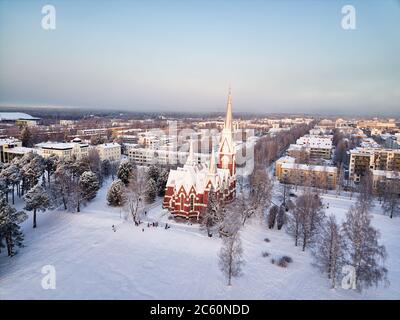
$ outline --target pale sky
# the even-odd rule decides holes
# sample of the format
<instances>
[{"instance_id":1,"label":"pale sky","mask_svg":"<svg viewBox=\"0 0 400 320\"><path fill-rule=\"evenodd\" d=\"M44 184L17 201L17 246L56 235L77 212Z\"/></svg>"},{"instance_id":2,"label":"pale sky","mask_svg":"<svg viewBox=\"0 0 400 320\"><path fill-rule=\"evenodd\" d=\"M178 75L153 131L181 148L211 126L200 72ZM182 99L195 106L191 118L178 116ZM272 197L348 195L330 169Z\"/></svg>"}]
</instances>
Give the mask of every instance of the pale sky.
<instances>
[{"instance_id":1,"label":"pale sky","mask_svg":"<svg viewBox=\"0 0 400 320\"><path fill-rule=\"evenodd\" d=\"M308 1L294 0L224 0L102 1L84 0L10 1L0 0L0 105L71 106L137 111L224 111L228 87L232 87L234 111L269 112L303 112L387 115L400 115L400 2L396 0L369 0L356 1L312 0ZM41 9L47 3L56 7L56 30L46 31L41 28ZM343 30L341 26L341 7L348 3L356 8L356 30Z\"/></svg>"}]
</instances>

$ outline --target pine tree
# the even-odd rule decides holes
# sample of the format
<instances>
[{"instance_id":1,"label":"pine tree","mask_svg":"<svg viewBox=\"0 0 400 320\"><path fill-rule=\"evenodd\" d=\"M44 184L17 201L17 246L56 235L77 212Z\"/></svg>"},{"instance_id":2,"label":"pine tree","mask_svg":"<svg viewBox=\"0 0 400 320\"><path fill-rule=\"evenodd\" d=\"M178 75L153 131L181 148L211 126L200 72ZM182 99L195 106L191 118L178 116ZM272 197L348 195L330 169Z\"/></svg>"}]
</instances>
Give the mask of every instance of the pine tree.
<instances>
[{"instance_id":1,"label":"pine tree","mask_svg":"<svg viewBox=\"0 0 400 320\"><path fill-rule=\"evenodd\" d=\"M109 177L111 173L111 164L109 160L107 159L106 159L101 162L101 172L104 177Z\"/></svg>"},{"instance_id":2,"label":"pine tree","mask_svg":"<svg viewBox=\"0 0 400 320\"><path fill-rule=\"evenodd\" d=\"M154 203L155 199L157 195L157 185L155 181L151 178L148 180L147 180L145 192L146 196L145 197L147 203Z\"/></svg>"},{"instance_id":3,"label":"pine tree","mask_svg":"<svg viewBox=\"0 0 400 320\"><path fill-rule=\"evenodd\" d=\"M32 135L28 127L24 127L21 131L20 138L21 141L23 146L26 147L32 147L33 143L33 140Z\"/></svg>"},{"instance_id":4,"label":"pine tree","mask_svg":"<svg viewBox=\"0 0 400 320\"><path fill-rule=\"evenodd\" d=\"M0 249L4 246L3 241L7 249L8 256L12 256L15 254L14 250L15 246L21 247L23 239L23 234L19 225L21 223L27 219L26 213L22 211L18 211L6 202L4 195L0 194Z\"/></svg>"},{"instance_id":5,"label":"pine tree","mask_svg":"<svg viewBox=\"0 0 400 320\"><path fill-rule=\"evenodd\" d=\"M113 181L108 191L107 195L107 199L108 203L112 206L121 206L125 203L126 199L125 194L125 184L119 179L115 179L117 180Z\"/></svg>"},{"instance_id":6,"label":"pine tree","mask_svg":"<svg viewBox=\"0 0 400 320\"><path fill-rule=\"evenodd\" d=\"M29 152L22 157L20 161L21 169L21 174L23 186L23 191L27 191L32 188L38 183L40 178L44 172L45 168L44 163L44 158L39 155L32 152Z\"/></svg>"},{"instance_id":7,"label":"pine tree","mask_svg":"<svg viewBox=\"0 0 400 320\"><path fill-rule=\"evenodd\" d=\"M350 208L346 216L346 219L343 225L344 236L348 250L348 255L346 263L354 267L355 271L357 288L361 291L363 288L367 288L373 285L377 285L382 281L387 283L387 270L384 266L384 262L386 258L386 248L378 243L380 235L378 231L371 226L371 216L369 213L369 208L363 203L358 202Z\"/></svg>"},{"instance_id":8,"label":"pine tree","mask_svg":"<svg viewBox=\"0 0 400 320\"><path fill-rule=\"evenodd\" d=\"M282 204L279 208L277 216L277 229L280 230L282 230L281 229L285 223L286 219L286 210L284 206Z\"/></svg>"},{"instance_id":9,"label":"pine tree","mask_svg":"<svg viewBox=\"0 0 400 320\"><path fill-rule=\"evenodd\" d=\"M217 195L213 186L212 185L208 193L208 198L207 207L202 218L201 227L207 231L208 236L211 236L212 234L211 230L213 226L215 226L219 221L220 223L220 213L219 215L220 208L219 204L217 200Z\"/></svg>"},{"instance_id":10,"label":"pine tree","mask_svg":"<svg viewBox=\"0 0 400 320\"><path fill-rule=\"evenodd\" d=\"M160 172L160 171L159 167L153 164L147 168L146 174L148 179L152 179L157 182L159 178Z\"/></svg>"},{"instance_id":11,"label":"pine tree","mask_svg":"<svg viewBox=\"0 0 400 320\"><path fill-rule=\"evenodd\" d=\"M318 234L314 245L312 251L314 258L314 263L321 271L327 275L331 282L332 288L335 288L336 282L340 274L342 266L344 265L344 261L346 249L342 231L340 226L336 221L335 216L332 215L323 223Z\"/></svg>"},{"instance_id":12,"label":"pine tree","mask_svg":"<svg viewBox=\"0 0 400 320\"><path fill-rule=\"evenodd\" d=\"M57 156L55 155L50 155L50 156L45 159L44 158L44 163L45 169L47 173L48 184L50 187L51 183L51 177L55 172L57 168L57 165L59 160Z\"/></svg>"},{"instance_id":13,"label":"pine tree","mask_svg":"<svg viewBox=\"0 0 400 320\"><path fill-rule=\"evenodd\" d=\"M80 207L82 202L90 201L95 198L98 190L99 190L100 186L98 178L96 174L90 171L86 171L82 173L79 179L77 189L72 191L75 193L75 205L77 209L77 212L80 212Z\"/></svg>"},{"instance_id":14,"label":"pine tree","mask_svg":"<svg viewBox=\"0 0 400 320\"><path fill-rule=\"evenodd\" d=\"M26 193L24 197L25 203L25 207L24 209L29 211L33 211L33 228L37 228L36 215L37 211L44 211L50 207L50 201L49 197L46 192L46 191L43 187L38 184L32 188Z\"/></svg>"},{"instance_id":15,"label":"pine tree","mask_svg":"<svg viewBox=\"0 0 400 320\"><path fill-rule=\"evenodd\" d=\"M279 210L278 206L275 205L270 208L268 216L268 225L269 229L273 229L275 224L276 218L278 214Z\"/></svg>"},{"instance_id":16,"label":"pine tree","mask_svg":"<svg viewBox=\"0 0 400 320\"><path fill-rule=\"evenodd\" d=\"M119 179L127 186L132 175L133 166L132 165L129 161L124 161L122 162L121 162L118 168L117 175L118 179Z\"/></svg>"},{"instance_id":17,"label":"pine tree","mask_svg":"<svg viewBox=\"0 0 400 320\"><path fill-rule=\"evenodd\" d=\"M169 175L169 171L167 169L163 168L160 171L159 177L157 181L158 196L163 197L165 194L165 190Z\"/></svg>"}]
</instances>

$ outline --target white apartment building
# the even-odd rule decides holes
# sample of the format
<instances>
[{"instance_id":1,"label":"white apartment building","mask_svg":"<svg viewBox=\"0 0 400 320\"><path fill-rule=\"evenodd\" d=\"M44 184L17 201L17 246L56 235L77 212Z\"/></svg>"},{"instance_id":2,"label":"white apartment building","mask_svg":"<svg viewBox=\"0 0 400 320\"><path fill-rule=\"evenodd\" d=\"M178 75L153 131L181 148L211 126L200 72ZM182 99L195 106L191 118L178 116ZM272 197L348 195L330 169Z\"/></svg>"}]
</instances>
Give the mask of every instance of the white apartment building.
<instances>
[{"instance_id":1,"label":"white apartment building","mask_svg":"<svg viewBox=\"0 0 400 320\"><path fill-rule=\"evenodd\" d=\"M81 142L80 138L74 138L70 143L48 142L40 143L36 145L39 154L46 158L51 155L55 155L60 158L69 157L75 156L77 159L81 159L83 157L88 157L89 145Z\"/></svg>"},{"instance_id":2,"label":"white apartment building","mask_svg":"<svg viewBox=\"0 0 400 320\"><path fill-rule=\"evenodd\" d=\"M296 140L296 145L304 147L310 155L310 159L315 159L319 158L326 159L331 159L333 144L332 145L333 135L306 135Z\"/></svg>"},{"instance_id":3,"label":"white apartment building","mask_svg":"<svg viewBox=\"0 0 400 320\"><path fill-rule=\"evenodd\" d=\"M95 146L99 154L101 160L106 160L113 161L120 160L121 156L121 148L120 144L116 143L112 142L114 143L106 143Z\"/></svg>"}]
</instances>

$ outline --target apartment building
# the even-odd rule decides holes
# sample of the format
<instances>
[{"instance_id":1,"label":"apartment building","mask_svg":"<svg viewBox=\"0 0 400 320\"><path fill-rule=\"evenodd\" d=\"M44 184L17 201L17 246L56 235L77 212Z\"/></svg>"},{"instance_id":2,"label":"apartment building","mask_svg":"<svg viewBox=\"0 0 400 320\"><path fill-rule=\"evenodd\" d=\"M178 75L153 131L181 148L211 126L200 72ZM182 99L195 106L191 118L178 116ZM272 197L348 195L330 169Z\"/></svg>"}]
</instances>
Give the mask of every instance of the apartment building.
<instances>
[{"instance_id":1,"label":"apartment building","mask_svg":"<svg viewBox=\"0 0 400 320\"><path fill-rule=\"evenodd\" d=\"M310 160L323 159L327 159L327 160L331 159L332 153L332 143L333 135L306 135L297 139L295 146L294 144L290 145L288 150L288 154L293 156L300 151L308 153Z\"/></svg>"},{"instance_id":2,"label":"apartment building","mask_svg":"<svg viewBox=\"0 0 400 320\"><path fill-rule=\"evenodd\" d=\"M36 150L31 148L22 147L22 143L20 140L13 138L8 138L4 139L0 139L0 161L3 163L7 163L11 162L14 158L19 158L23 156L25 154L29 152L36 152Z\"/></svg>"},{"instance_id":3,"label":"apartment building","mask_svg":"<svg viewBox=\"0 0 400 320\"><path fill-rule=\"evenodd\" d=\"M89 146L88 144L82 142L79 138L74 138L70 143L46 142L37 144L36 147L38 149L38 153L45 158L49 157L51 155L55 155L60 158L69 157L75 156L77 159L81 159L83 157L88 156Z\"/></svg>"},{"instance_id":4,"label":"apartment building","mask_svg":"<svg viewBox=\"0 0 400 320\"><path fill-rule=\"evenodd\" d=\"M400 195L400 173L396 171L378 170L372 170L371 172L372 174L373 188L376 193L381 192L385 192L387 184L393 181L396 181L396 183L389 184L391 188L395 188L395 190L392 190Z\"/></svg>"},{"instance_id":5,"label":"apartment building","mask_svg":"<svg viewBox=\"0 0 400 320\"><path fill-rule=\"evenodd\" d=\"M281 183L285 183L299 185L322 188L325 189L335 189L337 181L337 168L333 166L324 166L295 163L295 159L287 156L281 158L276 161L275 173L278 179Z\"/></svg>"},{"instance_id":6,"label":"apartment building","mask_svg":"<svg viewBox=\"0 0 400 320\"><path fill-rule=\"evenodd\" d=\"M370 170L400 171L400 149L367 148L359 148L352 149L350 152L349 177L355 182L359 182L362 176L363 176Z\"/></svg>"},{"instance_id":7,"label":"apartment building","mask_svg":"<svg viewBox=\"0 0 400 320\"><path fill-rule=\"evenodd\" d=\"M120 144L116 143L105 143L103 144L97 145L96 148L99 154L100 159L102 160L106 160L113 161L120 160L121 156L121 148Z\"/></svg>"}]
</instances>

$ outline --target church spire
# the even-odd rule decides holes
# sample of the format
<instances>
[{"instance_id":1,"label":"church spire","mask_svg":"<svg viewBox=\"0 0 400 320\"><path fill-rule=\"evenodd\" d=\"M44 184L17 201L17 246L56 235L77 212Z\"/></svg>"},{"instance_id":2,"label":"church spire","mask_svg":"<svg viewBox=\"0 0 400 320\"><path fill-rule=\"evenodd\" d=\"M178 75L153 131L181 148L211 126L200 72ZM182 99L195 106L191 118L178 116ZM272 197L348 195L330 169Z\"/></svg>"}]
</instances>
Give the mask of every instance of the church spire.
<instances>
[{"instance_id":1,"label":"church spire","mask_svg":"<svg viewBox=\"0 0 400 320\"><path fill-rule=\"evenodd\" d=\"M210 161L209 174L216 174L217 171L216 170L215 156L214 149L212 149L212 151Z\"/></svg>"},{"instance_id":2,"label":"church spire","mask_svg":"<svg viewBox=\"0 0 400 320\"><path fill-rule=\"evenodd\" d=\"M192 139L190 139L190 144L189 153L188 157L186 161L186 165L194 165L198 162L196 160L195 162L194 151L194 143Z\"/></svg>"},{"instance_id":3,"label":"church spire","mask_svg":"<svg viewBox=\"0 0 400 320\"><path fill-rule=\"evenodd\" d=\"M225 121L224 125L224 129L228 130L232 130L232 104L231 91L231 87L229 87L228 99L227 104Z\"/></svg>"}]
</instances>

